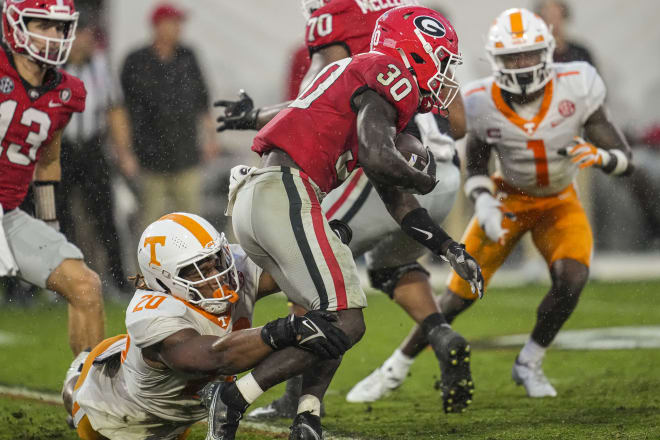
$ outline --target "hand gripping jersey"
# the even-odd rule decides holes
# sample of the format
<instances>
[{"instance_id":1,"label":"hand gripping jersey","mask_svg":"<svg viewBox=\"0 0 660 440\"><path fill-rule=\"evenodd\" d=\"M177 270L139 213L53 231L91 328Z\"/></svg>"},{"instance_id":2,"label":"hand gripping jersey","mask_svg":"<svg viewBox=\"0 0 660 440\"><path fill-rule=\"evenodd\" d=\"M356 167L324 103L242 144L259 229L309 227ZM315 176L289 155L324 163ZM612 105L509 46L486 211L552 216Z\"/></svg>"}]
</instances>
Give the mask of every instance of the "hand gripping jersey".
<instances>
[{"instance_id":1,"label":"hand gripping jersey","mask_svg":"<svg viewBox=\"0 0 660 440\"><path fill-rule=\"evenodd\" d=\"M567 157L559 155L558 151L570 144L575 136L581 135L584 122L604 103L606 92L605 85L593 66L584 62L554 63L554 76L546 86L540 109L534 118L527 119L519 115L505 102L500 89L491 77L479 80L466 86L464 94L468 131L473 135L494 147L499 159L499 171L506 184L530 195L543 197L557 194L569 186L579 170Z\"/></svg>"},{"instance_id":2,"label":"hand gripping jersey","mask_svg":"<svg viewBox=\"0 0 660 440\"><path fill-rule=\"evenodd\" d=\"M14 66L13 60L3 45L0 49L0 204L5 212L14 209L22 203L32 179L35 166L41 155L41 148L50 144L55 133L66 126L73 112L82 112L85 106L86 92L84 85L80 80L61 70L53 70L46 75L47 84L39 87L32 87L21 79Z\"/></svg>"},{"instance_id":3,"label":"hand gripping jersey","mask_svg":"<svg viewBox=\"0 0 660 440\"><path fill-rule=\"evenodd\" d=\"M228 313L220 316L212 315L173 296L148 290L137 290L126 311L127 338L122 338L107 349L98 357L81 386L74 394L74 399L83 411L79 414L74 413L74 421L79 421L86 413L94 430L111 439L155 438L164 439L176 438L187 426L206 417L207 413L195 397L197 393L212 377L194 376L170 370L159 370L147 365L142 356L142 349L157 343L182 329L191 328L203 335L223 336L232 331L250 327L261 269L252 262L239 245L230 245L241 281L240 300L232 305ZM121 356L121 365L114 376L109 376L99 362L114 355Z\"/></svg>"},{"instance_id":4,"label":"hand gripping jersey","mask_svg":"<svg viewBox=\"0 0 660 440\"><path fill-rule=\"evenodd\" d=\"M308 175L324 192L328 192L341 184L359 163L356 112L352 102L354 97L368 89L374 90L396 108L398 115L396 124L398 133L403 129L416 111L419 104L419 91L412 76L399 60L377 52L369 52L340 60L327 66L297 98L259 131L251 148L260 155L272 149L280 149L288 153L304 173Z\"/></svg>"},{"instance_id":5,"label":"hand gripping jersey","mask_svg":"<svg viewBox=\"0 0 660 440\"><path fill-rule=\"evenodd\" d=\"M306 32L306 40L310 55L323 48L335 44L340 44L345 47L350 56L369 51L371 38L378 18L389 9L404 5L412 5L418 2L410 0L332 0L327 4L315 11L307 21Z\"/></svg>"}]
</instances>

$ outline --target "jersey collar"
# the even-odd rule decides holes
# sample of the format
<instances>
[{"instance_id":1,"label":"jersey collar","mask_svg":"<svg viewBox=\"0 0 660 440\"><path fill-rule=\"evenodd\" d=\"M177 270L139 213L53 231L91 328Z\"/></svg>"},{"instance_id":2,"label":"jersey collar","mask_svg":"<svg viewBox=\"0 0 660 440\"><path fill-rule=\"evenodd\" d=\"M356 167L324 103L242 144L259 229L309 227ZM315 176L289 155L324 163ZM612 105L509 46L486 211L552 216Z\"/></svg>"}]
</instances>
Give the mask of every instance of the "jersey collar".
<instances>
[{"instance_id":1,"label":"jersey collar","mask_svg":"<svg viewBox=\"0 0 660 440\"><path fill-rule=\"evenodd\" d=\"M538 113L530 121L518 115L504 99L500 87L493 81L491 91L492 98L495 106L511 123L515 125L528 135L532 135L536 130L548 112L553 96L553 87L554 79L545 84L543 99Z\"/></svg>"}]
</instances>

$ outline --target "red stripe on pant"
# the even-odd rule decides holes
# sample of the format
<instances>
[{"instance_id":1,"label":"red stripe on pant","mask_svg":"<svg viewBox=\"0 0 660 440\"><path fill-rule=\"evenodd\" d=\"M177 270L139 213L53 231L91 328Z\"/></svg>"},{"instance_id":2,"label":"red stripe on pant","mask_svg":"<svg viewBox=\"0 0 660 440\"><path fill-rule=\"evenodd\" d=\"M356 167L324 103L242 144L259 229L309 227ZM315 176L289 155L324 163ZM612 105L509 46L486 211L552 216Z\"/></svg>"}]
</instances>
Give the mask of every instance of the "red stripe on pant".
<instances>
[{"instance_id":1,"label":"red stripe on pant","mask_svg":"<svg viewBox=\"0 0 660 440\"><path fill-rule=\"evenodd\" d=\"M357 185L363 173L363 169L361 167L355 174L346 188L339 198L335 202L328 210L325 215L327 219L330 219L340 208L345 202L349 196L353 191Z\"/></svg>"},{"instance_id":2,"label":"red stripe on pant","mask_svg":"<svg viewBox=\"0 0 660 440\"><path fill-rule=\"evenodd\" d=\"M343 310L347 308L347 302L346 291L342 272L327 237L324 226L323 214L315 192L308 180L304 178L302 180L307 191L311 204L311 213L314 231L322 252L323 256L330 271L334 285L337 301L337 310Z\"/></svg>"}]
</instances>

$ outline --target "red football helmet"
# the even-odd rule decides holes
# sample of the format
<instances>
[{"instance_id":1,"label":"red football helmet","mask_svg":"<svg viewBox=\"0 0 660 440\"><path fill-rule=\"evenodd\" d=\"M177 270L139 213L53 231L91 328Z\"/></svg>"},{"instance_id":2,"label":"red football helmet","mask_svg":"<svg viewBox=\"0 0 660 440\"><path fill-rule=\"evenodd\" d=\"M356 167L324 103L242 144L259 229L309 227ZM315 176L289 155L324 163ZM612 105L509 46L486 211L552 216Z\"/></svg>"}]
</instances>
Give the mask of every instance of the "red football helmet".
<instances>
[{"instance_id":1,"label":"red football helmet","mask_svg":"<svg viewBox=\"0 0 660 440\"><path fill-rule=\"evenodd\" d=\"M36 61L52 65L60 65L65 63L68 58L75 35L75 31L79 14L75 9L74 0L5 0L2 15L2 30L4 42L16 53L26 54ZM28 31L27 26L28 19L38 19L62 21L66 24L63 37L59 38L49 37ZM40 40L43 42L43 48L39 48L35 43Z\"/></svg>"},{"instance_id":2,"label":"red football helmet","mask_svg":"<svg viewBox=\"0 0 660 440\"><path fill-rule=\"evenodd\" d=\"M429 112L435 104L440 110L446 109L459 92L459 84L454 78L456 65L462 64L462 58L458 49L458 37L451 23L439 13L429 8L418 6L402 6L387 11L377 21L372 38L371 49L401 59L416 79L420 92L420 112Z\"/></svg>"}]
</instances>

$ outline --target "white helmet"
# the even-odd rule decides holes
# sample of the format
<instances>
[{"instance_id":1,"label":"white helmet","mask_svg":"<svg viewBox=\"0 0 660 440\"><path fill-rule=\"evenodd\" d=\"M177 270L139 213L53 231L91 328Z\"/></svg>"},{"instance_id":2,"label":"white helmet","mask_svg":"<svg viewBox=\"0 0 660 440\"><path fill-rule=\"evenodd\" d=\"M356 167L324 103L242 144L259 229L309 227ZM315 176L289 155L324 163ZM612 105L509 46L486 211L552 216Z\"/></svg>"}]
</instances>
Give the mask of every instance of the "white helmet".
<instances>
[{"instance_id":1,"label":"white helmet","mask_svg":"<svg viewBox=\"0 0 660 440\"><path fill-rule=\"evenodd\" d=\"M147 227L141 236L137 252L138 263L146 284L152 290L170 293L174 296L199 307L212 314L220 314L225 313L230 303L234 303L238 300L239 280L233 257L224 234L220 234L209 222L197 215L186 213L173 213L164 216ZM198 262L216 254L220 265L218 274L205 278L198 266ZM211 298L204 297L196 287L210 280L214 280L218 287ZM193 266L202 278L197 281L190 281L180 276L181 269L188 266Z\"/></svg>"},{"instance_id":2,"label":"white helmet","mask_svg":"<svg viewBox=\"0 0 660 440\"><path fill-rule=\"evenodd\" d=\"M501 88L513 94L529 94L541 89L551 78L551 65L555 42L553 37L545 22L537 15L526 9L520 8L513 8L505 11L498 16L487 34L486 50L494 73L496 84ZM502 60L503 55L527 52L542 50L541 62L534 66L516 69L506 69Z\"/></svg>"}]
</instances>

